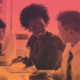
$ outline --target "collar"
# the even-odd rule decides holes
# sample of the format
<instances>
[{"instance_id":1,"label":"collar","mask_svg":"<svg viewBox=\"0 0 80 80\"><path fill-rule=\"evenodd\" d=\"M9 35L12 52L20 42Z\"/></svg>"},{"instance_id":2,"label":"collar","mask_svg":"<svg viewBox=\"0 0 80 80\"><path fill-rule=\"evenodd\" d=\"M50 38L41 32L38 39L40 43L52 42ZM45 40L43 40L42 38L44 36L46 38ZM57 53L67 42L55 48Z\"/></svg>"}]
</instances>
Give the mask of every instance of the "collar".
<instances>
[{"instance_id":1,"label":"collar","mask_svg":"<svg viewBox=\"0 0 80 80\"><path fill-rule=\"evenodd\" d=\"M74 47L71 48L71 51L74 57L74 53L75 55L76 53L80 48L80 40L79 40Z\"/></svg>"}]
</instances>

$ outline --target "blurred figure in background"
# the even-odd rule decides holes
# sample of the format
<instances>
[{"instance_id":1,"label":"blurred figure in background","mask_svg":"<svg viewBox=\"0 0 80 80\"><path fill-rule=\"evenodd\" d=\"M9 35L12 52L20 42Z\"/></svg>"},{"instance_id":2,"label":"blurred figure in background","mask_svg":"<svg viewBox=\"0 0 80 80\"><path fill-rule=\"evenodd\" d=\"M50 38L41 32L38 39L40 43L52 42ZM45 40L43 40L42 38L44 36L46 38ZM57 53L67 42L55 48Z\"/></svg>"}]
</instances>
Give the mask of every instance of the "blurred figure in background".
<instances>
[{"instance_id":1,"label":"blurred figure in background","mask_svg":"<svg viewBox=\"0 0 80 80\"><path fill-rule=\"evenodd\" d=\"M1 18L0 21L0 65L10 65L13 59L16 58L16 39L15 35L11 32L7 32L6 34L6 25L2 20Z\"/></svg>"},{"instance_id":2,"label":"blurred figure in background","mask_svg":"<svg viewBox=\"0 0 80 80\"><path fill-rule=\"evenodd\" d=\"M54 78L55 78L55 76L59 77L60 78L56 80L62 79L60 80L80 80L80 13L77 11L65 11L63 12L62 12L59 14L57 19L58 21L59 34L60 34L64 43L68 43L67 44L62 57L63 59L62 63L61 68L60 68L57 70L49 70L45 71L45 70L35 72L34 75L34 76L41 75L46 76L50 76Z\"/></svg>"},{"instance_id":3,"label":"blurred figure in background","mask_svg":"<svg viewBox=\"0 0 80 80\"><path fill-rule=\"evenodd\" d=\"M48 69L52 70L50 69L54 69L56 70L61 67L62 58L62 54L63 50L64 50L62 41L61 40L58 36L54 35L51 33L46 31L46 27L48 26L49 21L49 17L47 12L47 8L44 5L40 4L32 4L23 9L20 15L20 20L23 27L25 27L25 29L29 29L30 32L32 32L32 35L29 40L27 44L27 47L30 47L30 56L29 60L32 60L34 64L38 70L44 69L44 70ZM26 63L27 66L30 63Z\"/></svg>"}]
</instances>

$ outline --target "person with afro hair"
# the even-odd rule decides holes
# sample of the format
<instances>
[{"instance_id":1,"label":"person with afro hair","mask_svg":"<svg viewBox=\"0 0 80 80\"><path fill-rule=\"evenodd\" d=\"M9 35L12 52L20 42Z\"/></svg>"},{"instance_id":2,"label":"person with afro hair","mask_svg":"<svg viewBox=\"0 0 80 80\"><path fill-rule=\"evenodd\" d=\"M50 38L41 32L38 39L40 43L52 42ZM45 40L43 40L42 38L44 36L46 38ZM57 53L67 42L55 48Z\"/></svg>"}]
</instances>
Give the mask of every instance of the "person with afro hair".
<instances>
[{"instance_id":1,"label":"person with afro hair","mask_svg":"<svg viewBox=\"0 0 80 80\"><path fill-rule=\"evenodd\" d=\"M45 69L55 69L55 70L59 68L61 65L62 57L62 53L64 49L63 44L61 40L58 36L54 35L51 33L47 31L46 30L47 25L48 27L49 19L50 19L48 14L47 7L43 6L45 5L39 4L30 4L30 5L24 8L21 12L20 17L20 21L23 27L25 27L25 29L28 29L31 33L32 31L32 35L29 40L26 46L26 47L30 47L30 56L29 60L32 60L34 64L38 70ZM27 62L26 65L28 64Z\"/></svg>"}]
</instances>

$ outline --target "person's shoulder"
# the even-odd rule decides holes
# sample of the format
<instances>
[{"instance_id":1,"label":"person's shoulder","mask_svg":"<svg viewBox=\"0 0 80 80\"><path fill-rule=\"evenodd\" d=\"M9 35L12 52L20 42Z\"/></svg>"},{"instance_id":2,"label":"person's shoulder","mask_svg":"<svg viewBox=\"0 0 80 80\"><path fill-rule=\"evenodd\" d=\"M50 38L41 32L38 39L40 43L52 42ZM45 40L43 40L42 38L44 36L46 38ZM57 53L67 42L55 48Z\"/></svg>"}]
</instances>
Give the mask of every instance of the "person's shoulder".
<instances>
[{"instance_id":1,"label":"person's shoulder","mask_svg":"<svg viewBox=\"0 0 80 80\"><path fill-rule=\"evenodd\" d=\"M33 35L31 35L30 39L32 39L37 38Z\"/></svg>"},{"instance_id":2,"label":"person's shoulder","mask_svg":"<svg viewBox=\"0 0 80 80\"><path fill-rule=\"evenodd\" d=\"M51 39L52 40L56 42L58 41L62 42L62 41L59 36L51 33L50 35Z\"/></svg>"},{"instance_id":3,"label":"person's shoulder","mask_svg":"<svg viewBox=\"0 0 80 80\"><path fill-rule=\"evenodd\" d=\"M6 33L6 38L12 38L10 39L16 38L16 35L13 33L15 32L9 31L7 32Z\"/></svg>"},{"instance_id":4,"label":"person's shoulder","mask_svg":"<svg viewBox=\"0 0 80 80\"><path fill-rule=\"evenodd\" d=\"M59 36L54 34L50 32L46 32L47 38L51 44L54 43L58 42L62 42Z\"/></svg>"},{"instance_id":5,"label":"person's shoulder","mask_svg":"<svg viewBox=\"0 0 80 80\"><path fill-rule=\"evenodd\" d=\"M34 42L36 39L37 38L33 35L32 34L28 41L29 42Z\"/></svg>"},{"instance_id":6,"label":"person's shoulder","mask_svg":"<svg viewBox=\"0 0 80 80\"><path fill-rule=\"evenodd\" d=\"M11 36L15 35L14 32L10 31L9 30L6 34Z\"/></svg>"},{"instance_id":7,"label":"person's shoulder","mask_svg":"<svg viewBox=\"0 0 80 80\"><path fill-rule=\"evenodd\" d=\"M36 37L33 35L32 34L28 41L26 46L32 47L34 44L36 40Z\"/></svg>"},{"instance_id":8,"label":"person's shoulder","mask_svg":"<svg viewBox=\"0 0 80 80\"><path fill-rule=\"evenodd\" d=\"M57 35L47 31L48 32L46 32L48 36L49 36L53 39L56 38L60 39L61 38Z\"/></svg>"},{"instance_id":9,"label":"person's shoulder","mask_svg":"<svg viewBox=\"0 0 80 80\"><path fill-rule=\"evenodd\" d=\"M53 46L57 46L57 47L62 49L63 52L66 46L62 41L60 37L57 35L50 33L49 32L50 38L49 44Z\"/></svg>"}]
</instances>

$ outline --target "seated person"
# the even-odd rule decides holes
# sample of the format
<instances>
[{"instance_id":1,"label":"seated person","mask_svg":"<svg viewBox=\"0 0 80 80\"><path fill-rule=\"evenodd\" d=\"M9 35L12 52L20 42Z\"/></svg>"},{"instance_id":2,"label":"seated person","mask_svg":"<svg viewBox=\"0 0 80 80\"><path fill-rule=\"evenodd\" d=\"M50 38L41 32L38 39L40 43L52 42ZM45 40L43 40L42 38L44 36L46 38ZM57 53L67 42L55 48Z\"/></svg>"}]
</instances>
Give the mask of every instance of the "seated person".
<instances>
[{"instance_id":1,"label":"seated person","mask_svg":"<svg viewBox=\"0 0 80 80\"><path fill-rule=\"evenodd\" d=\"M20 15L20 20L23 27L25 27L25 29L29 29L30 32L32 32L32 35L29 40L27 44L27 47L30 47L30 55L29 62L31 59L38 70L45 69L43 70L50 69L55 69L55 70L59 68L60 68L62 60L62 53L64 49L63 44L61 40L58 36L54 35L51 33L47 31L46 31L45 27L46 28L49 22L49 17L47 12L47 8L44 5L32 4L23 9ZM26 65L29 64L28 62Z\"/></svg>"},{"instance_id":2,"label":"seated person","mask_svg":"<svg viewBox=\"0 0 80 80\"><path fill-rule=\"evenodd\" d=\"M10 65L12 61L12 58L13 60L16 56L16 39L15 35L11 32L7 32L6 34L6 26L4 22L0 19L0 65Z\"/></svg>"},{"instance_id":3,"label":"seated person","mask_svg":"<svg viewBox=\"0 0 80 80\"><path fill-rule=\"evenodd\" d=\"M51 74L54 79L56 75L58 79L57 78L57 80L61 79L59 80L80 80L80 13L77 11L65 11L61 13L60 13L57 20L58 20L58 26L60 33L61 36L63 41L65 42L63 43L68 43L66 46L65 51L64 49L63 58L62 56L63 60L62 63L61 68L60 68L57 70L46 70L46 71L44 70L40 71L36 71L34 74L34 76L40 75L51 76Z\"/></svg>"}]
</instances>

